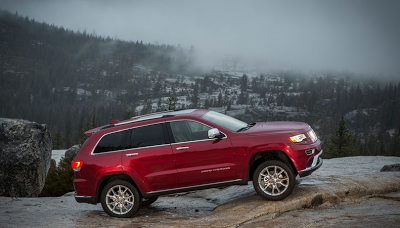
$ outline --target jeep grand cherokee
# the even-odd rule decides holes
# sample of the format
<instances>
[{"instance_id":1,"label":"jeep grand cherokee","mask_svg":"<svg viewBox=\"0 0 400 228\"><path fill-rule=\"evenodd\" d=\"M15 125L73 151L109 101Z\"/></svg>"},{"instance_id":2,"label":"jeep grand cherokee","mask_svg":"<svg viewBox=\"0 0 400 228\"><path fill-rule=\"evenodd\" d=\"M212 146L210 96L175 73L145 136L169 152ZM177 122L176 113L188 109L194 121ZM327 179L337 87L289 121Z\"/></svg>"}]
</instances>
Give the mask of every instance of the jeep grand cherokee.
<instances>
[{"instance_id":1,"label":"jeep grand cherokee","mask_svg":"<svg viewBox=\"0 0 400 228\"><path fill-rule=\"evenodd\" d=\"M75 174L74 186L76 191L75 201L96 204L100 202L105 212L111 216L120 217L132 217L141 207L153 203L160 195L236 184L244 185L251 181L257 193L262 197L269 200L281 200L290 195L294 187L296 175L303 177L310 174L322 165L321 152L322 154L321 142L308 124L297 122L261 122L248 124L236 119L216 112L203 109L190 109L178 111L159 113L136 117L123 121L112 120L110 124L87 131L85 135L89 137L83 145L71 164Z\"/></svg>"}]
</instances>

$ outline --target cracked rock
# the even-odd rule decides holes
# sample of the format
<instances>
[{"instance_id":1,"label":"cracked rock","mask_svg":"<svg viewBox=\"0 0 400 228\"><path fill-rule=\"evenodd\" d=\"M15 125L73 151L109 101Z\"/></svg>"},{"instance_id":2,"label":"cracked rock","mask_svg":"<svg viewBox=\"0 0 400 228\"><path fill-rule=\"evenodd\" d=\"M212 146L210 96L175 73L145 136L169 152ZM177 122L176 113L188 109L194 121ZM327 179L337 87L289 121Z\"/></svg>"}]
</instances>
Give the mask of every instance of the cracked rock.
<instances>
[{"instance_id":1,"label":"cracked rock","mask_svg":"<svg viewBox=\"0 0 400 228\"><path fill-rule=\"evenodd\" d=\"M0 170L0 195L14 197L34 197L39 195L44 186L47 173L50 167L52 148L52 142L50 134L46 126L33 122L25 120L15 119L0 118L0 159L1 163Z\"/></svg>"}]
</instances>

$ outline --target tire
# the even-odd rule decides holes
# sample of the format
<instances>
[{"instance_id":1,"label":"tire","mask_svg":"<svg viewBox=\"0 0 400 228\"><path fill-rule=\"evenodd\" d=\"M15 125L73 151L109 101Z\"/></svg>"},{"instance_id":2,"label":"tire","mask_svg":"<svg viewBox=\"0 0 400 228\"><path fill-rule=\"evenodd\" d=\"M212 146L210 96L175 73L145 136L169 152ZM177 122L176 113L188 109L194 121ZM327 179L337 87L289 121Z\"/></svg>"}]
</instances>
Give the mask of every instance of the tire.
<instances>
[{"instance_id":1,"label":"tire","mask_svg":"<svg viewBox=\"0 0 400 228\"><path fill-rule=\"evenodd\" d=\"M107 184L104 188L101 195L101 204L105 212L112 217L127 218L131 217L136 214L140 207L142 198L135 186L128 182L123 180L115 180Z\"/></svg>"},{"instance_id":2,"label":"tire","mask_svg":"<svg viewBox=\"0 0 400 228\"><path fill-rule=\"evenodd\" d=\"M141 206L148 206L155 202L158 198L159 197L154 197L146 199L144 198L143 197L142 202Z\"/></svg>"},{"instance_id":3,"label":"tire","mask_svg":"<svg viewBox=\"0 0 400 228\"><path fill-rule=\"evenodd\" d=\"M253 177L253 185L257 193L264 198L270 200L275 201L282 200L289 196L293 190L295 185L295 177L292 169L286 164L280 161L276 160L269 160L259 165L255 171Z\"/></svg>"}]
</instances>

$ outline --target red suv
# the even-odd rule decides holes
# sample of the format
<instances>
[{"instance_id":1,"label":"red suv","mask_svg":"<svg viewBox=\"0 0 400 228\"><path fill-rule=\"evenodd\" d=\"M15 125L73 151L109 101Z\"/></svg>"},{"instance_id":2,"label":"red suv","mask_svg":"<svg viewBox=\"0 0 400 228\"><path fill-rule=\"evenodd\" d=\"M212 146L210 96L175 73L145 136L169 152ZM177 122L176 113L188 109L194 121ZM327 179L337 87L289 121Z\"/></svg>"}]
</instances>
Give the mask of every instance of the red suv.
<instances>
[{"instance_id":1,"label":"red suv","mask_svg":"<svg viewBox=\"0 0 400 228\"><path fill-rule=\"evenodd\" d=\"M294 187L296 174L303 178L322 166L321 152L322 154L321 142L308 124L297 122L261 122L248 124L234 118L212 111L201 109L191 109L171 112L156 113L121 121L114 120L108 125L93 129L85 133L89 137L72 162L75 175L74 185L76 192L75 201L95 204L100 202L105 212L111 216L120 217L132 217L141 207L153 203L160 195L236 184L245 185L251 180L257 193L268 200L281 200L290 195Z\"/></svg>"}]
</instances>

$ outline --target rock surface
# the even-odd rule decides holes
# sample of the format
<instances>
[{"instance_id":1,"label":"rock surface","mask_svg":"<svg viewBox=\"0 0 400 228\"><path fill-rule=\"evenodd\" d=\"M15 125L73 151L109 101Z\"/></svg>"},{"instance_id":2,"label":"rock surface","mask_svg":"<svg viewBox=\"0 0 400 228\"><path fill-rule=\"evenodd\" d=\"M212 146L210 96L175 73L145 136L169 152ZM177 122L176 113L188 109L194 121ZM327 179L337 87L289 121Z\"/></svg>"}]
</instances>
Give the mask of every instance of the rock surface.
<instances>
[{"instance_id":1,"label":"rock surface","mask_svg":"<svg viewBox=\"0 0 400 228\"><path fill-rule=\"evenodd\" d=\"M386 165L379 171L384 172L399 171L400 171L400 162L399 164L387 165Z\"/></svg>"},{"instance_id":2,"label":"rock surface","mask_svg":"<svg viewBox=\"0 0 400 228\"><path fill-rule=\"evenodd\" d=\"M65 152L65 157L71 157L69 156L75 157L78 152L80 148L80 145L74 145Z\"/></svg>"},{"instance_id":3,"label":"rock surface","mask_svg":"<svg viewBox=\"0 0 400 228\"><path fill-rule=\"evenodd\" d=\"M14 119L0 118L0 159L1 163L0 170L0 196L23 197L34 197L39 195L44 186L47 173L50 167L52 146L52 142L49 131L47 129L46 125L42 125L31 121Z\"/></svg>"},{"instance_id":4,"label":"rock surface","mask_svg":"<svg viewBox=\"0 0 400 228\"><path fill-rule=\"evenodd\" d=\"M268 227L280 228L293 227L301 227L314 228L329 227L352 228L356 227L369 228L385 227L386 228L398 228L400 221L400 214L399 210L400 206L400 192L395 193L383 194L378 194L360 198L350 202L346 202L336 205L322 205L313 209L303 209L291 211L284 213L277 213L265 215L254 219L247 223L241 224L241 228Z\"/></svg>"},{"instance_id":5,"label":"rock surface","mask_svg":"<svg viewBox=\"0 0 400 228\"><path fill-rule=\"evenodd\" d=\"M251 183L246 186L233 186L221 189L217 188L161 197L152 205L141 208L134 218L123 219L110 217L102 210L101 205L81 204L76 202L73 193L69 193L61 197L48 197L15 199L8 197L0 197L0 224L4 227L86 227L193 227L344 227L399 227L400 217L400 172L378 172L385 164L400 163L400 157L379 157L350 157L324 160L324 165L317 171L308 177L297 179L298 183L295 187L293 194L284 200L275 202L264 200L255 193Z\"/></svg>"}]
</instances>

